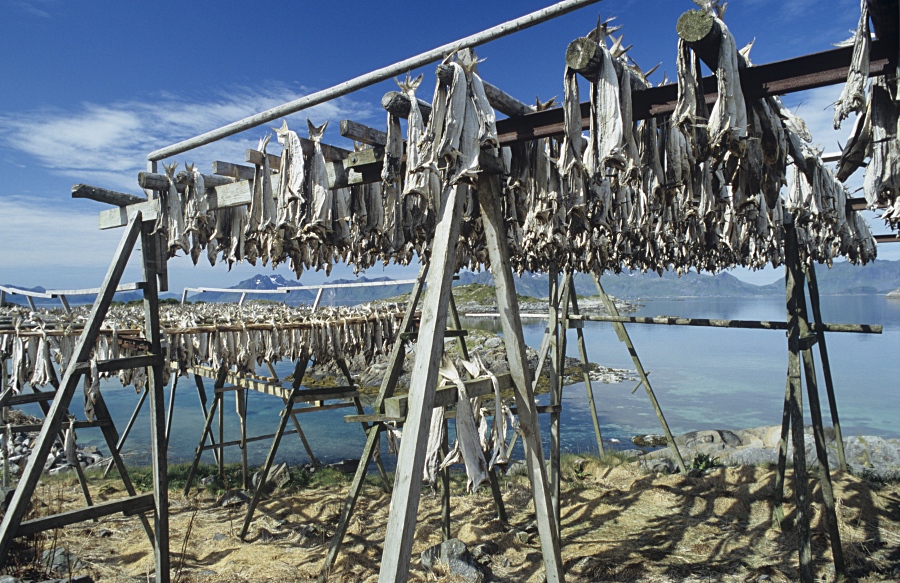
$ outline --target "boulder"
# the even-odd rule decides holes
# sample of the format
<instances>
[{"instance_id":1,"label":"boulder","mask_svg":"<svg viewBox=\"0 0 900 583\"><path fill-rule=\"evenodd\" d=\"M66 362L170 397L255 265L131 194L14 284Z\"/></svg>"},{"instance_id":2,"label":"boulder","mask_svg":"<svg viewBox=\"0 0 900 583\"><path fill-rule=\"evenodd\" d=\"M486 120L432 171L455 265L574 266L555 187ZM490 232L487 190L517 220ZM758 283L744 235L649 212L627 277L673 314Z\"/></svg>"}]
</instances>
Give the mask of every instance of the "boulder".
<instances>
[{"instance_id":1,"label":"boulder","mask_svg":"<svg viewBox=\"0 0 900 583\"><path fill-rule=\"evenodd\" d=\"M481 567L471 554L464 543L457 539L450 539L423 551L421 558L423 566L429 570L433 570L435 566L439 564L446 569L447 573L470 583L481 583L486 577Z\"/></svg>"}]
</instances>

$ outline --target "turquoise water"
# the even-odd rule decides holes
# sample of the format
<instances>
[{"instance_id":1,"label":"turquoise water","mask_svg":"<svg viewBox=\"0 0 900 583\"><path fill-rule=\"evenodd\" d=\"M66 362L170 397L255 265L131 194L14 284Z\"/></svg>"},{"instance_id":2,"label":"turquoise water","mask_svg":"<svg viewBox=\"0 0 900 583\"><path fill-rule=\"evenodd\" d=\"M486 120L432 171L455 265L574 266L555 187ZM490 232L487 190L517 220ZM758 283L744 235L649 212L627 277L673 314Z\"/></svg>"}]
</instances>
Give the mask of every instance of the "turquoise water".
<instances>
[{"instance_id":1,"label":"turquoise water","mask_svg":"<svg viewBox=\"0 0 900 583\"><path fill-rule=\"evenodd\" d=\"M718 428L739 428L780 423L787 364L787 342L783 331L700 328L679 326L629 325L628 330L673 432ZM893 364L900 337L900 303L875 296L838 296L822 298L825 322L883 324L883 335L828 334L827 341L844 435L900 436L896 419L900 406ZM635 380L613 384L593 383L604 438L626 444L634 434L662 432L643 388L631 395ZM784 320L784 301L779 299L708 298L700 299L646 301L637 316L671 315L706 318ZM361 426L342 422L349 408L298 416L316 457L326 462L359 457L365 440ZM176 405L169 455L171 462L192 460L203 424L194 380L180 377L176 393ZM571 452L587 452L597 449L583 384L567 386L563 397L562 448ZM618 341L611 324L588 322L584 329L590 360L606 366L630 369L634 367L625 346ZM281 405L276 397L249 392L248 436L274 433ZM102 390L119 430L123 429L138 399L133 390L109 381ZM132 464L149 460L149 414L145 406L124 450ZM287 435L279 450L279 458L295 465L309 460L297 435ZM233 393L225 396L226 440L240 438ZM537 349L546 325L541 321L525 321L525 342ZM252 464L262 463L272 441L266 440L248 444L248 455ZM78 442L106 447L98 430L81 430ZM293 372L291 363L280 363L275 367L280 377ZM569 331L568 354L576 358L575 331ZM818 352L814 347L822 392L821 402L827 407ZM226 452L226 461L240 461L240 451L235 446ZM547 416L542 416L542 435L546 444L549 432ZM212 381L206 381L207 393L212 396ZM207 451L203 460L212 462L212 453ZM385 456L386 465L392 466L393 456ZM545 405L549 397L542 395L537 401ZM492 326L480 318L478 327Z\"/></svg>"}]
</instances>

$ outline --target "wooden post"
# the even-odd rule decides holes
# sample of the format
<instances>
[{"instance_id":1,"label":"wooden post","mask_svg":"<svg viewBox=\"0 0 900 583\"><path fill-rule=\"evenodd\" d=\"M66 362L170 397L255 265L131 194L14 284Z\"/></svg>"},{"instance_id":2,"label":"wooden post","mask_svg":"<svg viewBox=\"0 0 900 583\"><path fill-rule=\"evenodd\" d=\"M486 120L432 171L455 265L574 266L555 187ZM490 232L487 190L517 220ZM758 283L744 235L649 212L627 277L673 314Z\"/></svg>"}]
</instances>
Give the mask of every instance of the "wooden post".
<instances>
[{"instance_id":1,"label":"wooden post","mask_svg":"<svg viewBox=\"0 0 900 583\"><path fill-rule=\"evenodd\" d=\"M594 398L589 370L590 366L586 349L586 345L582 328L576 327L576 334L579 353L582 365L584 383L588 402L593 424L599 452L601 456L605 454L601 431ZM572 290L570 296L571 300L572 310L575 315L581 314L578 307L577 294L574 284L573 275L568 272L567 277Z\"/></svg>"},{"instance_id":2,"label":"wooden post","mask_svg":"<svg viewBox=\"0 0 900 583\"><path fill-rule=\"evenodd\" d=\"M121 453L124 444L127 439L141 409L149 394L149 390L146 386L142 391L137 404L115 448L117 452ZM113 460L111 459L104 470L103 477L106 478L114 464Z\"/></svg>"},{"instance_id":3,"label":"wooden post","mask_svg":"<svg viewBox=\"0 0 900 583\"><path fill-rule=\"evenodd\" d=\"M71 314L72 312L71 308L64 294L60 294L58 297L63 307L67 314Z\"/></svg>"},{"instance_id":4,"label":"wooden post","mask_svg":"<svg viewBox=\"0 0 900 583\"><path fill-rule=\"evenodd\" d=\"M215 394L212 404L206 417L204 426L201 435L200 442L196 450L193 462L188 474L185 487L182 495L186 496L189 494L195 474L199 465L206 440L207 433L211 435L212 426L216 411L220 404L219 396ZM220 457L224 447L219 451Z\"/></svg>"},{"instance_id":5,"label":"wooden post","mask_svg":"<svg viewBox=\"0 0 900 583\"><path fill-rule=\"evenodd\" d=\"M252 498L248 506L247 513L239 536L241 540L245 539L256 508L264 490L268 474L272 466L289 418L291 418L291 411L294 405L294 401L300 390L303 378L309 358L301 353L298 363L303 363L295 373L292 385L292 390L282 413L276 433L263 467L259 472L259 479Z\"/></svg>"},{"instance_id":6,"label":"wooden post","mask_svg":"<svg viewBox=\"0 0 900 583\"><path fill-rule=\"evenodd\" d=\"M367 439L353 480L342 510L341 515L320 573L316 583L325 583L338 554L356 503L362 488L369 463L379 452L379 435L383 426L379 424L373 424L367 432ZM382 412L384 400L392 395L402 370L406 344L400 335L392 348L386 371L372 409L376 413ZM412 290L406 312L399 328L401 334L410 331L421 296L429 264L423 262Z\"/></svg>"},{"instance_id":7,"label":"wooden post","mask_svg":"<svg viewBox=\"0 0 900 583\"><path fill-rule=\"evenodd\" d=\"M207 416L207 397L202 377L198 374L194 374L194 378L202 413L204 420ZM213 453L217 464L220 451L219 449L213 449ZM211 432L209 432L208 436L212 445L216 444L215 440ZM227 371L220 370L218 374L223 378Z\"/></svg>"},{"instance_id":8,"label":"wooden post","mask_svg":"<svg viewBox=\"0 0 900 583\"><path fill-rule=\"evenodd\" d=\"M824 331L816 333L818 343L826 389L834 431L840 470L846 473L847 469L845 451L840 424L836 399ZM811 309L816 327L820 329L824 327L820 306L820 301L815 266L811 262L805 269Z\"/></svg>"},{"instance_id":9,"label":"wooden post","mask_svg":"<svg viewBox=\"0 0 900 583\"><path fill-rule=\"evenodd\" d=\"M432 245L431 263L428 274L414 365L411 377L407 416L397 461L394 487L379 578L379 583L407 583L424 465L425 451L443 348L443 340L453 275L456 270L456 248L459 237L462 208L468 186L460 184L446 188L441 201L441 207Z\"/></svg>"},{"instance_id":10,"label":"wooden post","mask_svg":"<svg viewBox=\"0 0 900 583\"><path fill-rule=\"evenodd\" d=\"M645 371L623 323L614 322L614 327L620 341L626 344L635 366L642 384L643 384L666 437L668 445L682 474L688 472L665 418L662 410L656 398ZM608 313L613 316L619 316L618 310L612 300L604 291L598 275L594 274L594 280L599 293Z\"/></svg>"},{"instance_id":11,"label":"wooden post","mask_svg":"<svg viewBox=\"0 0 900 583\"><path fill-rule=\"evenodd\" d=\"M559 281L557 268L554 262L550 268L548 276L549 287L548 291L549 303L548 326L551 332L549 345L551 370L550 375L550 406L559 406L562 378L562 369L563 365L560 359L560 346L561 342L559 308L565 300L559 292ZM549 482L552 504L557 527L559 527L560 511L560 457L561 453L560 432L560 414L554 410L550 415L550 461Z\"/></svg>"},{"instance_id":12,"label":"wooden post","mask_svg":"<svg viewBox=\"0 0 900 583\"><path fill-rule=\"evenodd\" d=\"M242 489L249 489L248 465L247 440L247 429L246 422L248 389L235 391L237 413L239 418L240 430L240 440L242 475Z\"/></svg>"},{"instance_id":13,"label":"wooden post","mask_svg":"<svg viewBox=\"0 0 900 583\"><path fill-rule=\"evenodd\" d=\"M496 205L501 193L498 177L481 174L479 180L478 198L481 209L484 231L495 287L509 366L514 383L514 391L524 446L526 462L533 491L535 511L547 582L554 583L564 580L559 539L559 530L555 522L543 454L530 374L527 364L526 350L519 313L509 255L505 225Z\"/></svg>"},{"instance_id":14,"label":"wooden post","mask_svg":"<svg viewBox=\"0 0 900 583\"><path fill-rule=\"evenodd\" d=\"M165 424L165 438L167 446L171 432L171 428L173 420L175 404L175 396L176 392L178 375L176 371L171 371L171 383L169 404Z\"/></svg>"},{"instance_id":15,"label":"wooden post","mask_svg":"<svg viewBox=\"0 0 900 583\"><path fill-rule=\"evenodd\" d=\"M163 361L147 368L150 412L150 433L154 494L156 554L155 561L157 583L167 583L170 579L168 482L167 463L167 438L165 422L165 409L163 375ZM150 222L142 224L141 235L144 285L143 289L144 303L144 334L150 345L149 353L162 356L162 341L159 318L157 276L161 276L163 286L167 288L166 256L159 254L159 245L153 245L154 241L159 241L160 234L153 234L154 225ZM114 447L115 439L109 447Z\"/></svg>"},{"instance_id":16,"label":"wooden post","mask_svg":"<svg viewBox=\"0 0 900 583\"><path fill-rule=\"evenodd\" d=\"M441 512L442 518L442 534L444 542L452 537L451 532L451 510L450 487L451 483L450 476L450 469L448 465L440 470L442 501L442 508ZM441 453L442 461L445 460L449 453L448 432L448 422L445 416L443 420L443 434L441 446Z\"/></svg>"},{"instance_id":17,"label":"wooden post","mask_svg":"<svg viewBox=\"0 0 900 583\"><path fill-rule=\"evenodd\" d=\"M785 257L787 318L789 325L788 335L789 363L788 372L789 412L792 437L794 472L794 488L797 511L796 532L797 530L801 583L811 583L815 580L811 564L810 507L807 465L805 453L800 362L800 333L801 301L803 297L803 279L798 257L796 234L792 222L785 224Z\"/></svg>"},{"instance_id":18,"label":"wooden post","mask_svg":"<svg viewBox=\"0 0 900 583\"><path fill-rule=\"evenodd\" d=\"M217 424L219 444L224 443L224 393L217 392L214 396L214 398L218 403L218 420ZM224 458L225 451L223 447L220 451L220 455L217 461L218 463L218 474L220 479L225 481Z\"/></svg>"},{"instance_id":19,"label":"wooden post","mask_svg":"<svg viewBox=\"0 0 900 583\"><path fill-rule=\"evenodd\" d=\"M4 488L9 486L10 480L8 455L9 453L8 448L11 440L10 426L8 420L9 407L4 406L0 411L0 422L3 426L3 438L0 442L2 461L2 484ZM7 359L0 357L0 392L6 390L8 381L7 364ZM2 298L0 298L0 307L3 306Z\"/></svg>"},{"instance_id":20,"label":"wooden post","mask_svg":"<svg viewBox=\"0 0 900 583\"><path fill-rule=\"evenodd\" d=\"M26 299L28 304L32 311L37 311L36 305L35 304L33 298L29 295L30 296L26 296Z\"/></svg>"},{"instance_id":21,"label":"wooden post","mask_svg":"<svg viewBox=\"0 0 900 583\"><path fill-rule=\"evenodd\" d=\"M312 465L315 467L321 465L316 458L298 420L292 409L292 403L291 405L289 416L303 445ZM292 387L299 388L302 384L302 379L305 374L309 359L301 355L295 364L293 375ZM289 400L285 399L285 405L289 404Z\"/></svg>"},{"instance_id":22,"label":"wooden post","mask_svg":"<svg viewBox=\"0 0 900 583\"><path fill-rule=\"evenodd\" d=\"M386 493L390 493L390 481L386 470L383 465L380 456L374 459L380 477L382 481L383 488ZM353 380L352 375L346 362L344 359L337 359L337 363L343 374L349 386L357 387ZM364 415L364 410L361 402L358 396L352 397L357 414ZM362 422L361 424L364 434L367 434L370 428L369 423Z\"/></svg>"},{"instance_id":23,"label":"wooden post","mask_svg":"<svg viewBox=\"0 0 900 583\"><path fill-rule=\"evenodd\" d=\"M141 230L141 215L138 211L130 221L121 239L98 295L71 357L60 386L52 403L28 461L0 525L0 564L4 564L18 528L27 511L32 496L43 471L43 467L55 439L60 430L83 370L78 367L78 363L87 362L119 281Z\"/></svg>"},{"instance_id":24,"label":"wooden post","mask_svg":"<svg viewBox=\"0 0 900 583\"><path fill-rule=\"evenodd\" d=\"M314 301L311 308L311 311L316 311L320 303L324 290L325 289L320 287L317 293Z\"/></svg>"}]
</instances>

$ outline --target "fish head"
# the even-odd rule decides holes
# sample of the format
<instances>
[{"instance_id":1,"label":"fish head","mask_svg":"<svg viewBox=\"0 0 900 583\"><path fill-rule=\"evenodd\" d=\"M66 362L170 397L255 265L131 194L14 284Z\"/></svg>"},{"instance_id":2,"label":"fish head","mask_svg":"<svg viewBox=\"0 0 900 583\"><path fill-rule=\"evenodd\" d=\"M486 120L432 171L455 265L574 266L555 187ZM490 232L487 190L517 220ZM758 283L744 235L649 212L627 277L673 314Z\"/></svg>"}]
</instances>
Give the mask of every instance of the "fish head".
<instances>
[{"instance_id":1,"label":"fish head","mask_svg":"<svg viewBox=\"0 0 900 583\"><path fill-rule=\"evenodd\" d=\"M265 153L268 144L271 138L272 134L267 132L263 138L260 138L257 149L259 151Z\"/></svg>"},{"instance_id":2,"label":"fish head","mask_svg":"<svg viewBox=\"0 0 900 583\"><path fill-rule=\"evenodd\" d=\"M173 180L175 176L175 172L177 168L179 163L176 161L168 165L164 163L163 164L164 171L167 177Z\"/></svg>"}]
</instances>

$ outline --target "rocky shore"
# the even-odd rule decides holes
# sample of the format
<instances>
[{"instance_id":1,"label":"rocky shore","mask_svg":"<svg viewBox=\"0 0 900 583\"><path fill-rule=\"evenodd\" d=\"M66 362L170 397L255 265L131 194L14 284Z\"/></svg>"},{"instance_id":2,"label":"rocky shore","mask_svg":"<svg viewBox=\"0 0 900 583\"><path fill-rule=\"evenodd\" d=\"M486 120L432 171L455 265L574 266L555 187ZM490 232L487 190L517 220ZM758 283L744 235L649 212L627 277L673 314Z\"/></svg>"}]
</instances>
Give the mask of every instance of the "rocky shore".
<instances>
[{"instance_id":1,"label":"rocky shore","mask_svg":"<svg viewBox=\"0 0 900 583\"><path fill-rule=\"evenodd\" d=\"M705 430L689 432L675 437L675 442L685 462L689 466L698 455L724 466L764 466L777 464L781 427L775 425L735 430ZM854 475L880 481L895 481L900 479L900 439L853 435L844 437L844 447L848 470ZM676 468L670 449L666 448L653 450L627 450L650 470L660 472L675 472ZM811 426L806 426L804 443L807 465L811 470L819 467ZM840 467L833 428L826 427L826 434L829 468L833 471ZM663 446L667 443L662 435L635 436L633 443ZM792 449L789 442L788 461L792 460Z\"/></svg>"}]
</instances>

